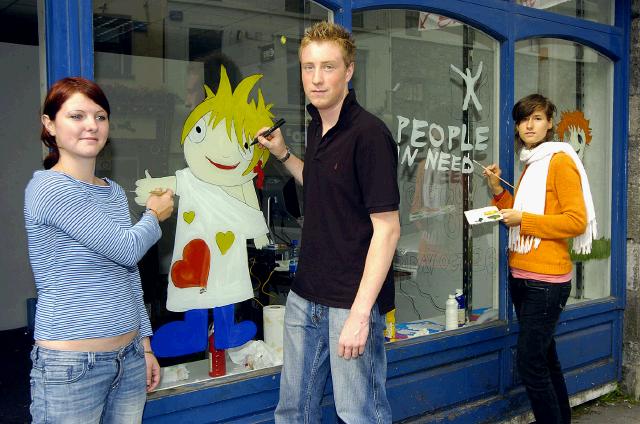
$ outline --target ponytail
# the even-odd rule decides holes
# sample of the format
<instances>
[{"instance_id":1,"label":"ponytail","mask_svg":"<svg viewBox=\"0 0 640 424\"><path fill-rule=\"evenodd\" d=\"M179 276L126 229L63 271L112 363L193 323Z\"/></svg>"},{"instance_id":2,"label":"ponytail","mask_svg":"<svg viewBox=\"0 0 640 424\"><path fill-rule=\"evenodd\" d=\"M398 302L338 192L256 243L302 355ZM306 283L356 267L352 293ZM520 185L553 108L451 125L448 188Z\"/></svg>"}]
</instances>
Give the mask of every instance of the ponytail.
<instances>
[{"instance_id":1,"label":"ponytail","mask_svg":"<svg viewBox=\"0 0 640 424\"><path fill-rule=\"evenodd\" d=\"M54 165L56 165L59 160L60 155L59 152L57 145L49 148L49 152L48 154L43 161L43 165L45 170L51 169Z\"/></svg>"}]
</instances>

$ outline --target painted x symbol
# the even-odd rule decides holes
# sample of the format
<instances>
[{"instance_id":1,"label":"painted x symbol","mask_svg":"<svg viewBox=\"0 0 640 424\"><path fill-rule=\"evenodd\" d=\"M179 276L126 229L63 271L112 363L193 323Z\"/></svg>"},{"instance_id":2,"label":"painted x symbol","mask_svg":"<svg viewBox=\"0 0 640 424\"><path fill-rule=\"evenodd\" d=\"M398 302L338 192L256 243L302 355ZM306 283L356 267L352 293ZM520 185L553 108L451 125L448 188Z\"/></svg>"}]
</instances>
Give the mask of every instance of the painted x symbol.
<instances>
[{"instance_id":1,"label":"painted x symbol","mask_svg":"<svg viewBox=\"0 0 640 424\"><path fill-rule=\"evenodd\" d=\"M472 76L469 68L466 69L464 74L457 68L452 64L450 66L452 70L462 77L466 86L466 92L463 104L463 110L468 110L469 100L472 100L475 106L478 111L482 110L483 108L478 98L475 93L475 85L479 78L480 78L483 66L483 62L480 62L475 76Z\"/></svg>"}]
</instances>

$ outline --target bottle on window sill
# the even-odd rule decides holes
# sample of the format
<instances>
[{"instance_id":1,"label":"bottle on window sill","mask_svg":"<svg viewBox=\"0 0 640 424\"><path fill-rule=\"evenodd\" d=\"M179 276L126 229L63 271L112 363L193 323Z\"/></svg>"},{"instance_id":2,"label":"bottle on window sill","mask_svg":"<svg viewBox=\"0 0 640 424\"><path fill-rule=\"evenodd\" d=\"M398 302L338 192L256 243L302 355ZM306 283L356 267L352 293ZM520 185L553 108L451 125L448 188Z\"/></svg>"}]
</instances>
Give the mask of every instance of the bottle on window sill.
<instances>
[{"instance_id":1,"label":"bottle on window sill","mask_svg":"<svg viewBox=\"0 0 640 424\"><path fill-rule=\"evenodd\" d=\"M298 248L299 243L297 239L293 239L291 242L289 258L289 278L294 279L297 272L298 261L299 247Z\"/></svg>"},{"instance_id":2,"label":"bottle on window sill","mask_svg":"<svg viewBox=\"0 0 640 424\"><path fill-rule=\"evenodd\" d=\"M386 325L384 331L384 336L386 341L396 341L396 330L395 309L394 309L386 313L385 317L385 321Z\"/></svg>"},{"instance_id":3,"label":"bottle on window sill","mask_svg":"<svg viewBox=\"0 0 640 424\"><path fill-rule=\"evenodd\" d=\"M458 303L455 298L454 294L451 294L446 302L445 313L445 330L450 330L458 328Z\"/></svg>"},{"instance_id":4,"label":"bottle on window sill","mask_svg":"<svg viewBox=\"0 0 640 424\"><path fill-rule=\"evenodd\" d=\"M466 300L464 295L462 289L456 289L455 294L455 298L458 304L458 324L463 326L466 322Z\"/></svg>"},{"instance_id":5,"label":"bottle on window sill","mask_svg":"<svg viewBox=\"0 0 640 424\"><path fill-rule=\"evenodd\" d=\"M212 377L218 377L226 375L226 357L224 349L215 349L214 338L213 332L209 337L209 354L210 364L209 375Z\"/></svg>"}]
</instances>

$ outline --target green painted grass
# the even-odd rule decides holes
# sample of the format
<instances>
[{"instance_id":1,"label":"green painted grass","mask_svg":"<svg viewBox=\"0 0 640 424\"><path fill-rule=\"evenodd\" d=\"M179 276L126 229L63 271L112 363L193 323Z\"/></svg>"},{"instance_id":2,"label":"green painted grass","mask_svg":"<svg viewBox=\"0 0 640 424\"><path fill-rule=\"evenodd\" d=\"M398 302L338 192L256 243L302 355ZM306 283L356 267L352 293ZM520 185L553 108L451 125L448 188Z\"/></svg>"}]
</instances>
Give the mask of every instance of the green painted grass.
<instances>
[{"instance_id":1,"label":"green painted grass","mask_svg":"<svg viewBox=\"0 0 640 424\"><path fill-rule=\"evenodd\" d=\"M577 254L570 250L570 254L572 262L584 262L589 260L600 259L605 259L609 257L611 253L611 240L603 237L599 239L593 240L592 245L592 249L591 253L585 255L583 254ZM570 240L570 249L572 244Z\"/></svg>"}]
</instances>

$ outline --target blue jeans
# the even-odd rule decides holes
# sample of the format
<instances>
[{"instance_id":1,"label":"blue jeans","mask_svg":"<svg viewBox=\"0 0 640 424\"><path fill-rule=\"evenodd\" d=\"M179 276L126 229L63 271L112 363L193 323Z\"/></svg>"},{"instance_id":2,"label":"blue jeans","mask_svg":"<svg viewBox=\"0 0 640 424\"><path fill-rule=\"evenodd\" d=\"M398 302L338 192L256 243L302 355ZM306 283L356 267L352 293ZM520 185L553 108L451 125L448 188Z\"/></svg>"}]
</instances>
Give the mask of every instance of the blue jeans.
<instances>
[{"instance_id":1,"label":"blue jeans","mask_svg":"<svg viewBox=\"0 0 640 424\"><path fill-rule=\"evenodd\" d=\"M517 364L518 372L527 392L536 421L541 424L567 424L571 422L571 410L565 381L557 354L554 334L559 317L567 302L571 289L571 282L559 283L550 283L510 277L511 296L519 322L520 329L517 345Z\"/></svg>"},{"instance_id":2,"label":"blue jeans","mask_svg":"<svg viewBox=\"0 0 640 424\"><path fill-rule=\"evenodd\" d=\"M32 364L31 377L31 412L33 423L76 423L80 424L101 423L133 424L141 422L146 396L146 367L141 339L137 337L131 343L117 351L109 352L82 352L53 350L34 346L31 353Z\"/></svg>"},{"instance_id":3,"label":"blue jeans","mask_svg":"<svg viewBox=\"0 0 640 424\"><path fill-rule=\"evenodd\" d=\"M355 359L344 359L337 356L339 335L350 311L346 309L333 308L310 302L290 291L287 300L284 325L284 360L281 377L279 402L275 412L275 423L321 423L321 410L320 405L328 375L330 372L333 384L333 394L336 411L341 420L348 424L391 423L391 409L387 399L385 386L387 366L383 332L385 324L384 316L380 315L376 305L371 311L369 335L363 355Z\"/></svg>"}]
</instances>

